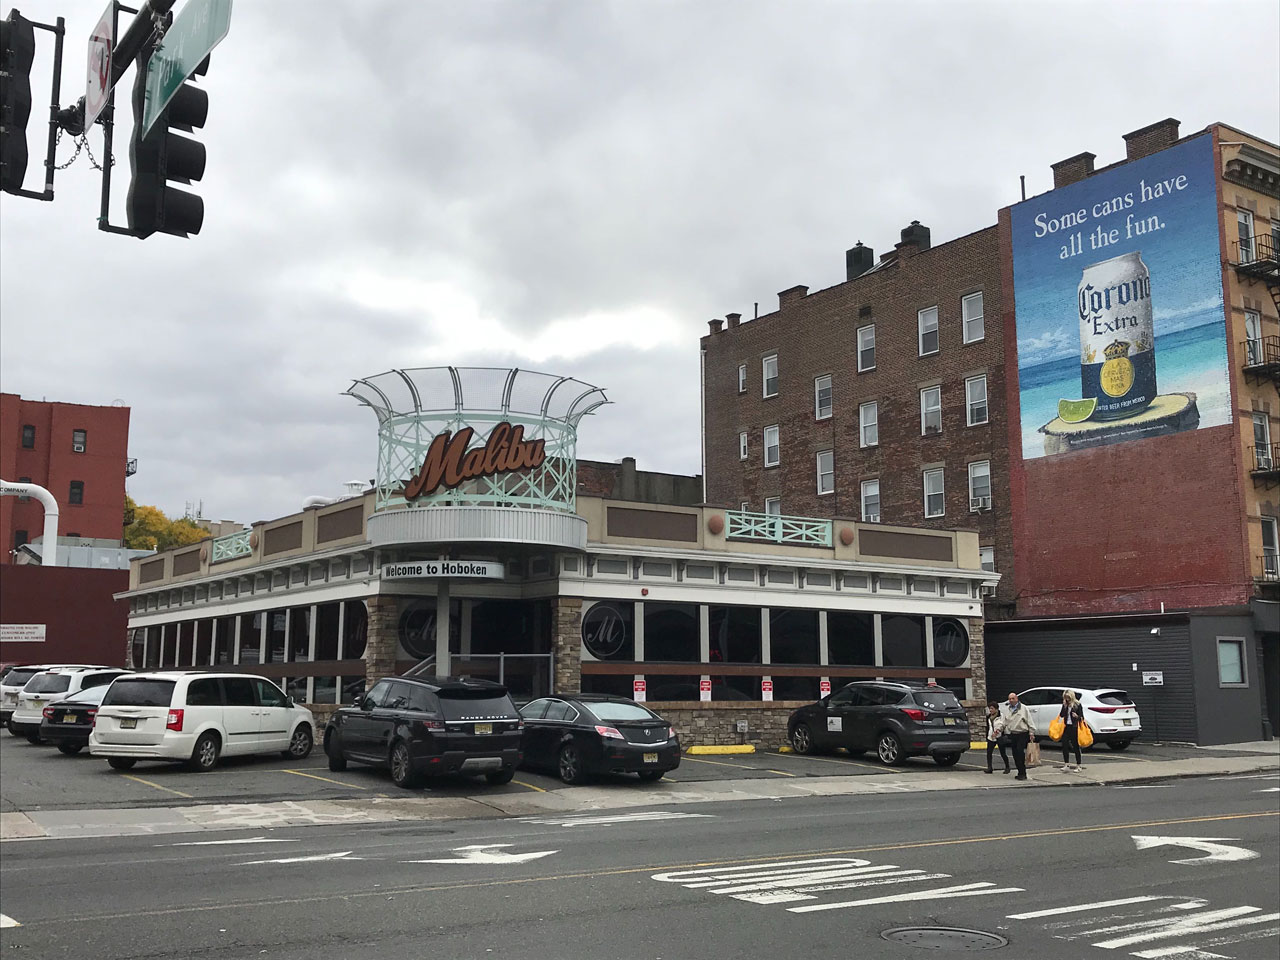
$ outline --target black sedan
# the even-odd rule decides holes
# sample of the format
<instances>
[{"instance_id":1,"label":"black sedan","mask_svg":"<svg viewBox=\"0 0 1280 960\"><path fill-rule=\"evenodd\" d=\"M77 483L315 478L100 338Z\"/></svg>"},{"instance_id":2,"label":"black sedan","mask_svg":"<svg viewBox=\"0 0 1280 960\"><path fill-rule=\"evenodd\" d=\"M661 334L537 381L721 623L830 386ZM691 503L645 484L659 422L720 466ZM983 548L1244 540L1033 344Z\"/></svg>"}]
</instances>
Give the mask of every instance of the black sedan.
<instances>
[{"instance_id":1,"label":"black sedan","mask_svg":"<svg viewBox=\"0 0 1280 960\"><path fill-rule=\"evenodd\" d=\"M76 755L87 745L96 715L110 684L84 689L63 700L56 701L44 707L39 731L40 739L57 744L59 750L66 755Z\"/></svg>"},{"instance_id":2,"label":"black sedan","mask_svg":"<svg viewBox=\"0 0 1280 960\"><path fill-rule=\"evenodd\" d=\"M520 712L525 722L522 748L525 766L556 770L566 784L582 784L591 774L612 773L637 773L642 781L655 781L680 764L680 745L674 729L669 723L639 703L620 697L605 695L576 694L537 699L522 707Z\"/></svg>"}]
</instances>

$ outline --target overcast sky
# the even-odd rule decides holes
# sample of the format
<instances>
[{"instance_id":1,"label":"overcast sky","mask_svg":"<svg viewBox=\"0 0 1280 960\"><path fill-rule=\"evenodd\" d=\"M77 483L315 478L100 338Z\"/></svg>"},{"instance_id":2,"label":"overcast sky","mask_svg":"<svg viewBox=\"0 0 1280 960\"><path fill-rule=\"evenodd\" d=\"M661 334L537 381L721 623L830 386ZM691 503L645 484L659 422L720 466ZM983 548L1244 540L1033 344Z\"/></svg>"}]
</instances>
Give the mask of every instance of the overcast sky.
<instances>
[{"instance_id":1,"label":"overcast sky","mask_svg":"<svg viewBox=\"0 0 1280 960\"><path fill-rule=\"evenodd\" d=\"M700 470L698 341L711 317L775 309L777 291L802 283L816 290L844 279L844 250L859 240L883 252L913 218L930 226L935 244L995 223L997 208L1019 200L1019 173L1033 195L1051 187L1050 163L1089 149L1103 166L1124 156L1122 134L1173 115L1185 134L1219 120L1280 141L1279 5L1273 0L1182 2L827 2L524 0L398 3L240 0L208 74L207 172L196 188L207 210L199 237L136 240L96 230L100 177L83 155L57 178L55 202L0 198L0 386L23 397L132 407L130 454L140 460L129 493L174 514L202 500L205 516L251 522L295 511L307 495L337 495L344 480L373 477L377 437L372 414L341 394L353 378L397 367L441 364L515 366L571 375L605 388L613 403L582 423L579 456L607 460L634 455L642 468L693 474ZM26 0L27 17L67 20L62 103L83 94L86 41L105 0ZM50 55L37 60L28 188L39 184ZM124 224L131 72L123 80L112 220ZM102 157L101 127L89 133L94 155Z\"/></svg>"}]
</instances>

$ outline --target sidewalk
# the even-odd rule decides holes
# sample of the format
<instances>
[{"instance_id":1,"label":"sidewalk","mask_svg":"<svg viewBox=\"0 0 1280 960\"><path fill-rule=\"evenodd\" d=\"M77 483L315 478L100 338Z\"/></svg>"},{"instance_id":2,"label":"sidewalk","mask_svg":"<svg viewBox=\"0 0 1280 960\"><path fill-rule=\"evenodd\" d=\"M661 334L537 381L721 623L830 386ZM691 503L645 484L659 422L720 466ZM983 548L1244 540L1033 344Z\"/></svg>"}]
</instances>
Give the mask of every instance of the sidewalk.
<instances>
[{"instance_id":1,"label":"sidewalk","mask_svg":"<svg viewBox=\"0 0 1280 960\"><path fill-rule=\"evenodd\" d=\"M749 779L678 783L662 781L639 790L630 784L604 784L533 793L483 793L474 797L405 796L385 799L294 801L116 809L0 813L0 840L50 839L268 829L314 825L353 824L575 814L627 808L719 802L875 794L1133 784L1186 777L1239 775L1280 772L1280 749L1272 742L1265 751L1240 750L1242 756L1189 758L1155 763L1138 760L1091 765L1081 772L1064 774L1056 762L1031 769L1028 782L1018 782L1011 776L964 770L930 772L914 771L862 777L837 776L771 780Z\"/></svg>"}]
</instances>

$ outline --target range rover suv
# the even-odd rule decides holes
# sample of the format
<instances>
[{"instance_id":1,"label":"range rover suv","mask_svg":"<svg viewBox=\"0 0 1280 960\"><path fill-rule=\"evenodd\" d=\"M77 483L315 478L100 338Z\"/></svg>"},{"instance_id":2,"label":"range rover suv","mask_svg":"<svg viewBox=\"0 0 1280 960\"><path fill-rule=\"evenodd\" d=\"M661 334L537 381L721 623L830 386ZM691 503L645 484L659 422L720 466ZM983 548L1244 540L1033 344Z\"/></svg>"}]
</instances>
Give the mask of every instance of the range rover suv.
<instances>
[{"instance_id":1,"label":"range rover suv","mask_svg":"<svg viewBox=\"0 0 1280 960\"><path fill-rule=\"evenodd\" d=\"M389 768L394 784L408 789L419 785L424 777L450 774L483 775L491 785L509 783L521 758L522 719L505 686L488 681L447 678L394 677L379 680L354 705L336 710L325 731L324 747L331 771L343 771L351 761Z\"/></svg>"}]
</instances>

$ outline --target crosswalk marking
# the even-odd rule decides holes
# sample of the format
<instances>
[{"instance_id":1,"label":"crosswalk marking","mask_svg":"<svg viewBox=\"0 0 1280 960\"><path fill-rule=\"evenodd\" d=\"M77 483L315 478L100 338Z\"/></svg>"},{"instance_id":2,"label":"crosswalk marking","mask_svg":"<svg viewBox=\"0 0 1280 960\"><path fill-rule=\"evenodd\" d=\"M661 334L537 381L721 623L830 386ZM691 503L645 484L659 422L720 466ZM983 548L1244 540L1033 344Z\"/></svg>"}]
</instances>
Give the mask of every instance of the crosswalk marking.
<instances>
[{"instance_id":1,"label":"crosswalk marking","mask_svg":"<svg viewBox=\"0 0 1280 960\"><path fill-rule=\"evenodd\" d=\"M666 811L644 811L634 813L591 815L580 815L520 818L520 822L568 827L590 825L608 825L691 818L714 818L714 815L706 814Z\"/></svg>"},{"instance_id":2,"label":"crosswalk marking","mask_svg":"<svg viewBox=\"0 0 1280 960\"><path fill-rule=\"evenodd\" d=\"M1254 915L1260 908L1252 907L1239 907L1193 915L1166 923L1166 928L1100 942L1093 945L1103 949L1114 949L1171 937L1179 937L1264 923L1272 923L1280 919L1280 913L1265 914L1260 916ZM1209 917L1219 917L1211 922Z\"/></svg>"},{"instance_id":3,"label":"crosswalk marking","mask_svg":"<svg viewBox=\"0 0 1280 960\"><path fill-rule=\"evenodd\" d=\"M1225 955L1203 951L1195 947L1181 946L1172 946L1134 952L1132 956L1147 960L1229 960Z\"/></svg>"},{"instance_id":4,"label":"crosswalk marking","mask_svg":"<svg viewBox=\"0 0 1280 960\"><path fill-rule=\"evenodd\" d=\"M920 891L914 891L889 896L826 904L817 904L788 908L789 912L805 913L898 902L943 899L1025 892L1024 888L1010 887L998 887L995 883L987 882L973 883Z\"/></svg>"},{"instance_id":5,"label":"crosswalk marking","mask_svg":"<svg viewBox=\"0 0 1280 960\"><path fill-rule=\"evenodd\" d=\"M1076 905L1068 907L1059 907L1016 914L1007 915L1006 919L1020 920L1033 919L1087 911L1092 910L1152 901L1163 898L1153 896L1141 896L1129 898Z\"/></svg>"}]
</instances>

